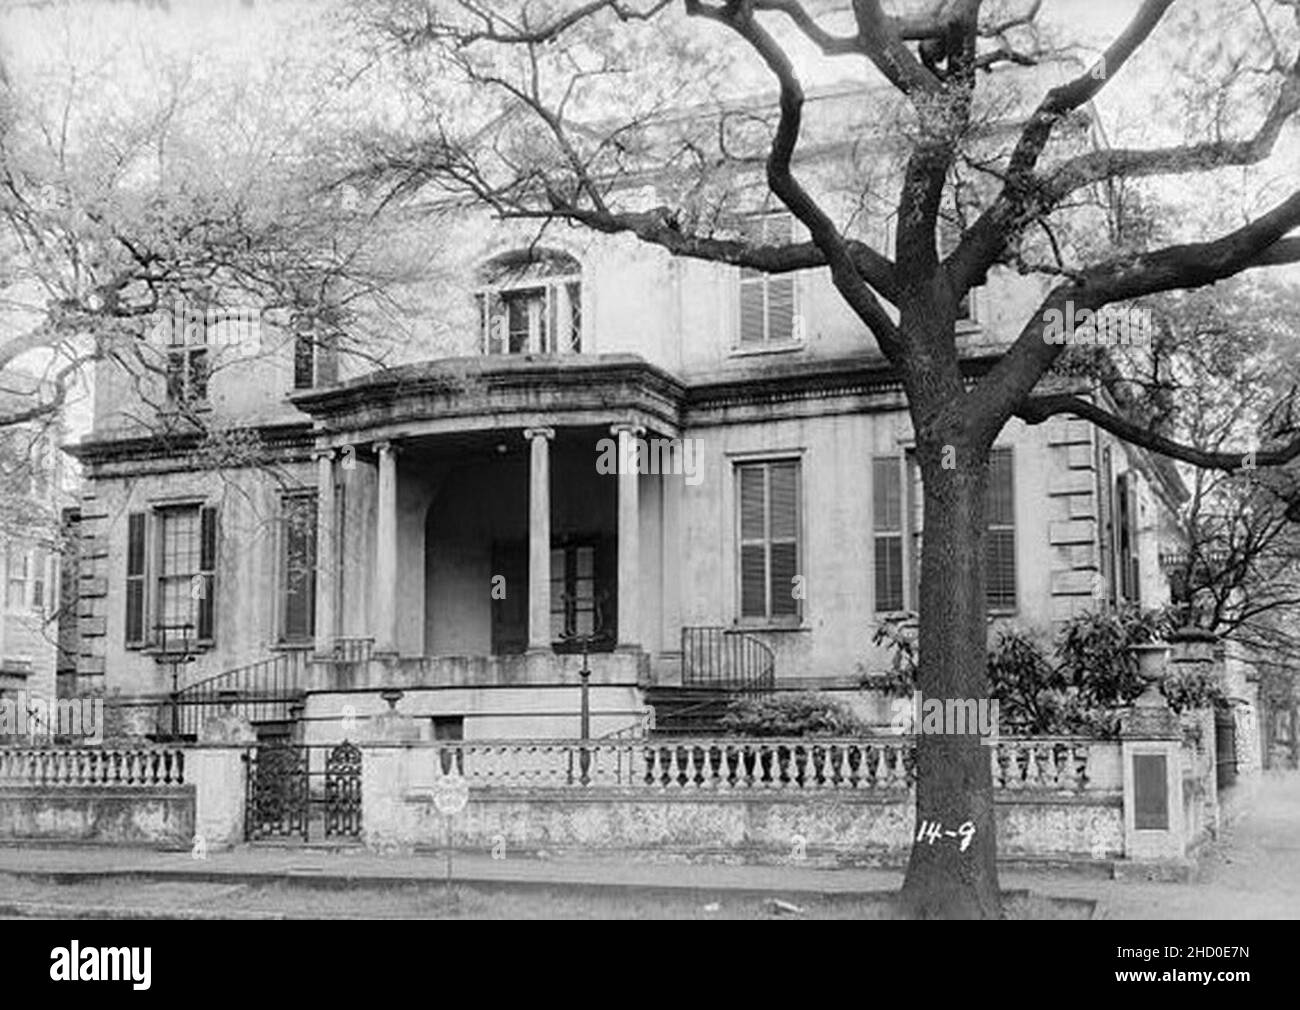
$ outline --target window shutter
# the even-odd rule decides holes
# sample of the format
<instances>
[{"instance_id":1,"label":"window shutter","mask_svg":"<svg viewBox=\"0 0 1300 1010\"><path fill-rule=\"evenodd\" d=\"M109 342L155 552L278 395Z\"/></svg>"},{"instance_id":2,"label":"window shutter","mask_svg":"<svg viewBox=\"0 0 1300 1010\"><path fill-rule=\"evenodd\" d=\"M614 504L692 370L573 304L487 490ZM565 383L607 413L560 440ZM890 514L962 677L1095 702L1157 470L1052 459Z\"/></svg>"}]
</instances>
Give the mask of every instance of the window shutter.
<instances>
[{"instance_id":1,"label":"window shutter","mask_svg":"<svg viewBox=\"0 0 1300 1010\"><path fill-rule=\"evenodd\" d=\"M903 554L902 505L900 462L896 456L873 458L872 477L874 544L875 608L878 613L903 609Z\"/></svg>"},{"instance_id":2,"label":"window shutter","mask_svg":"<svg viewBox=\"0 0 1300 1010\"><path fill-rule=\"evenodd\" d=\"M798 615L798 601L793 595L794 578L798 573L797 538L798 520L798 472L796 463L773 463L768 467L769 477L770 600L772 616Z\"/></svg>"},{"instance_id":3,"label":"window shutter","mask_svg":"<svg viewBox=\"0 0 1300 1010\"><path fill-rule=\"evenodd\" d=\"M1127 473L1120 473L1115 480L1114 504L1116 515L1116 566L1119 571L1119 597L1124 601L1131 601L1133 597L1132 581L1129 506L1130 506L1129 479Z\"/></svg>"},{"instance_id":4,"label":"window shutter","mask_svg":"<svg viewBox=\"0 0 1300 1010\"><path fill-rule=\"evenodd\" d=\"M201 402L207 399L209 372L208 353L206 349L196 349L189 352L189 384L188 397L191 402Z\"/></svg>"},{"instance_id":5,"label":"window shutter","mask_svg":"<svg viewBox=\"0 0 1300 1010\"><path fill-rule=\"evenodd\" d=\"M294 346L294 389L309 389L314 385L315 345L313 335L307 332L296 334Z\"/></svg>"},{"instance_id":6,"label":"window shutter","mask_svg":"<svg viewBox=\"0 0 1300 1010\"><path fill-rule=\"evenodd\" d=\"M1138 498L1136 481L1129 480L1128 485L1128 533L1130 577L1131 599L1134 604L1141 604L1140 561L1140 555L1137 532L1138 524Z\"/></svg>"},{"instance_id":7,"label":"window shutter","mask_svg":"<svg viewBox=\"0 0 1300 1010\"><path fill-rule=\"evenodd\" d=\"M146 640L145 613L145 592L146 538L147 514L143 512L132 512L128 516L126 583L126 609L125 642L126 646L141 646Z\"/></svg>"},{"instance_id":8,"label":"window shutter","mask_svg":"<svg viewBox=\"0 0 1300 1010\"><path fill-rule=\"evenodd\" d=\"M216 588L215 577L217 550L217 509L204 506L200 511L200 571L202 592L198 602L197 639L209 643L214 638L215 598Z\"/></svg>"},{"instance_id":9,"label":"window shutter","mask_svg":"<svg viewBox=\"0 0 1300 1010\"><path fill-rule=\"evenodd\" d=\"M742 271L740 286L740 345L745 346L761 345L764 341L765 310L765 288L766 280L762 275L752 271Z\"/></svg>"},{"instance_id":10,"label":"window shutter","mask_svg":"<svg viewBox=\"0 0 1300 1010\"><path fill-rule=\"evenodd\" d=\"M567 351L574 353L582 353L582 333L581 286L579 282L569 282L566 287L569 310L570 330Z\"/></svg>"},{"instance_id":11,"label":"window shutter","mask_svg":"<svg viewBox=\"0 0 1300 1010\"><path fill-rule=\"evenodd\" d=\"M768 340L772 342L788 342L794 340L795 294L795 279L792 274L771 276L767 279L768 291Z\"/></svg>"},{"instance_id":12,"label":"window shutter","mask_svg":"<svg viewBox=\"0 0 1300 1010\"><path fill-rule=\"evenodd\" d=\"M184 351L172 351L167 354L166 367L166 396L168 401L174 404L181 403L185 396L185 378L186 356Z\"/></svg>"},{"instance_id":13,"label":"window shutter","mask_svg":"<svg viewBox=\"0 0 1300 1010\"><path fill-rule=\"evenodd\" d=\"M765 475L763 466L744 466L739 469L741 545L740 549L741 613L743 617L766 617L766 584Z\"/></svg>"},{"instance_id":14,"label":"window shutter","mask_svg":"<svg viewBox=\"0 0 1300 1010\"><path fill-rule=\"evenodd\" d=\"M1015 513L1013 455L1011 448L996 448L990 453L988 482L986 489L986 604L990 609L1008 610L1016 608L1016 564Z\"/></svg>"},{"instance_id":15,"label":"window shutter","mask_svg":"<svg viewBox=\"0 0 1300 1010\"><path fill-rule=\"evenodd\" d=\"M1116 601L1115 542L1114 514L1112 505L1113 475L1112 453L1110 447L1102 450L1102 461L1100 477L1098 484L1098 513L1100 517L1100 573L1104 583L1105 599L1112 606Z\"/></svg>"},{"instance_id":16,"label":"window shutter","mask_svg":"<svg viewBox=\"0 0 1300 1010\"><path fill-rule=\"evenodd\" d=\"M337 332L331 331L318 339L315 348L315 383L320 386L329 385L338 381L338 362L339 344Z\"/></svg>"}]
</instances>

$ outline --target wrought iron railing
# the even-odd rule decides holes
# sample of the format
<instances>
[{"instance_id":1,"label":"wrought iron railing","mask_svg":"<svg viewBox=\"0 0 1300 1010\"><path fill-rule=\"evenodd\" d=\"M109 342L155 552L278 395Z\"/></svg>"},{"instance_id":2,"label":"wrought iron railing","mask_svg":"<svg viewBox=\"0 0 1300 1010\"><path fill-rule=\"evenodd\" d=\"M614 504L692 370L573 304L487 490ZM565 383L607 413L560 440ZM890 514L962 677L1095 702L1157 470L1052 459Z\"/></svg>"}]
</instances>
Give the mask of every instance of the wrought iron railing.
<instances>
[{"instance_id":1,"label":"wrought iron railing","mask_svg":"<svg viewBox=\"0 0 1300 1010\"><path fill-rule=\"evenodd\" d=\"M206 721L230 705L235 713L254 723L283 722L292 718L291 706L303 699L306 684L307 654L301 650L292 650L212 676L181 688L172 699L170 720L163 719L164 729L169 728L173 737L196 737Z\"/></svg>"},{"instance_id":2,"label":"wrought iron railing","mask_svg":"<svg viewBox=\"0 0 1300 1010\"><path fill-rule=\"evenodd\" d=\"M709 626L682 627L681 637L682 651L681 667L683 687L711 688L730 692L767 693L774 689L775 656L771 647L757 637L735 629Z\"/></svg>"}]
</instances>

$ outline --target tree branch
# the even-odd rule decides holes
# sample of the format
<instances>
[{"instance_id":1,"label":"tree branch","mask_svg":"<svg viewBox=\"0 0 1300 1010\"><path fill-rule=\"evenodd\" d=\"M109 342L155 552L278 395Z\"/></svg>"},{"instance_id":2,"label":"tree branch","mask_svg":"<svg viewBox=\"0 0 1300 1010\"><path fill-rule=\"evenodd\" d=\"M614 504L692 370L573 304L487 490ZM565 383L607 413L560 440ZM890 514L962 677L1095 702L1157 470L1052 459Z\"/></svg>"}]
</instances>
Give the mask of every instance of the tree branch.
<instances>
[{"instance_id":1,"label":"tree branch","mask_svg":"<svg viewBox=\"0 0 1300 1010\"><path fill-rule=\"evenodd\" d=\"M1028 424L1036 425L1055 415L1073 414L1127 442L1202 468L1229 471L1249 469L1255 466L1280 466L1300 457L1300 438L1294 439L1281 448L1244 450L1237 452L1204 450L1174 441L1112 413L1084 398L1070 394L1050 394L1030 397L1014 413Z\"/></svg>"}]
</instances>

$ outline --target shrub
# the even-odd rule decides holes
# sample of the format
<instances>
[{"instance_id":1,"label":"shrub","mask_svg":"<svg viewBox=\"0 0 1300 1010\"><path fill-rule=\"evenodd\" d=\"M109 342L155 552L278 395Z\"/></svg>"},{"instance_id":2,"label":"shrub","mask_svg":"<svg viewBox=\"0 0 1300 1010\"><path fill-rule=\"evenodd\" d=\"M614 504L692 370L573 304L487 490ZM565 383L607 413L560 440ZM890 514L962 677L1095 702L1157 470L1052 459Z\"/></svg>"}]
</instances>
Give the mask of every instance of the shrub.
<instances>
[{"instance_id":1,"label":"shrub","mask_svg":"<svg viewBox=\"0 0 1300 1010\"><path fill-rule=\"evenodd\" d=\"M990 696L998 701L1000 729L1007 732L1031 734L1083 734L1111 737L1118 733L1120 713L1144 690L1132 646L1166 638L1176 627L1175 615L1169 610L1141 610L1132 606L1114 611L1088 611L1066 621L1049 649L1022 629L1000 628L988 654ZM873 642L888 645L894 653L891 673L861 678L862 686L908 693L915 674L916 643L896 621L878 626ZM1211 706L1224 697L1212 670L1170 673L1162 680L1162 691L1175 713Z\"/></svg>"},{"instance_id":2,"label":"shrub","mask_svg":"<svg viewBox=\"0 0 1300 1010\"><path fill-rule=\"evenodd\" d=\"M823 693L813 692L800 692L741 699L731 703L719 722L725 731L737 735L770 737L849 736L861 735L867 729L845 704Z\"/></svg>"}]
</instances>

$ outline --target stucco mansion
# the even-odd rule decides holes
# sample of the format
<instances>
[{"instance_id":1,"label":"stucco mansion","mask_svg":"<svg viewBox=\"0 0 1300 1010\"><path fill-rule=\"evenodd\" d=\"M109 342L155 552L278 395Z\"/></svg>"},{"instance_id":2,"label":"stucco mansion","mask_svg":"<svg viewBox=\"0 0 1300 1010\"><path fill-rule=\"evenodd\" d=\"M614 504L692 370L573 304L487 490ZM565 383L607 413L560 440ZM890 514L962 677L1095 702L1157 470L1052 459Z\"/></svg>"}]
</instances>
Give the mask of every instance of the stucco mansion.
<instances>
[{"instance_id":1,"label":"stucco mansion","mask_svg":"<svg viewBox=\"0 0 1300 1010\"><path fill-rule=\"evenodd\" d=\"M402 689L401 711L419 717L430 739L576 736L580 669L589 664L593 735L632 731L654 689L768 679L778 687L850 688L889 660L871 641L878 620L916 607L922 509L900 380L820 270L770 277L671 256L628 239L555 229L538 245L501 223L469 218L442 228L443 256L425 310L377 361L267 323L233 341L204 326L163 327L154 370L134 371L115 360L99 365L93 434L69 449L84 463L88 491L75 518L80 529L77 689L136 697L228 690L265 692L287 703L267 707L267 731L296 706L310 740L342 739L352 719L385 711L384 688ZM1165 523L1183 491L1171 469L1073 419L1009 425L991 462L988 557L990 615L1037 627L1108 599L1157 604L1168 598L1157 560ZM994 272L970 300L960 339L973 374L1020 325L1033 293L1022 279ZM792 233L789 215L760 206L744 223L771 237ZM183 408L223 434L219 446L170 416Z\"/></svg>"}]
</instances>

